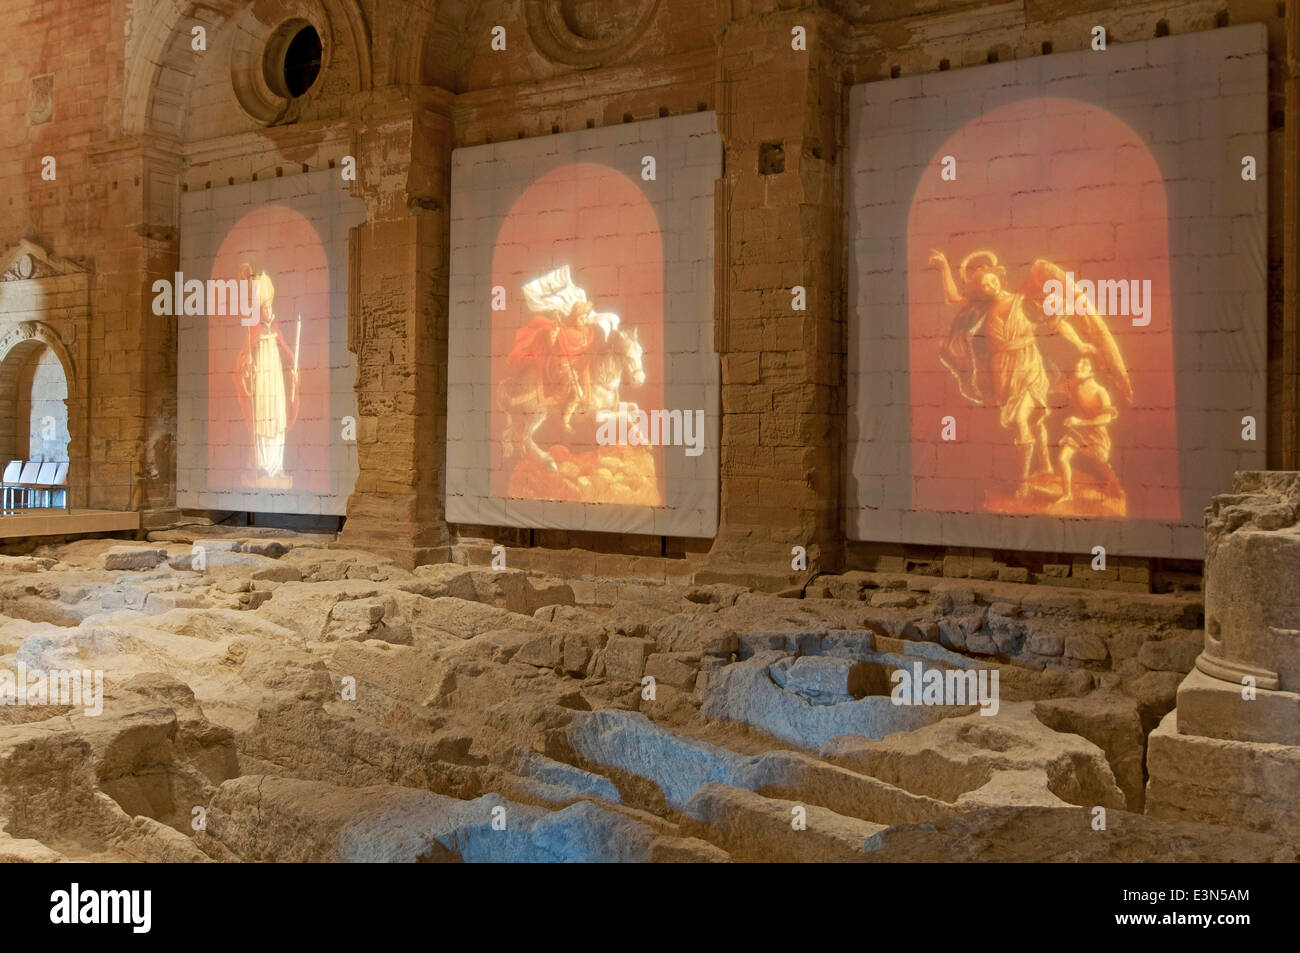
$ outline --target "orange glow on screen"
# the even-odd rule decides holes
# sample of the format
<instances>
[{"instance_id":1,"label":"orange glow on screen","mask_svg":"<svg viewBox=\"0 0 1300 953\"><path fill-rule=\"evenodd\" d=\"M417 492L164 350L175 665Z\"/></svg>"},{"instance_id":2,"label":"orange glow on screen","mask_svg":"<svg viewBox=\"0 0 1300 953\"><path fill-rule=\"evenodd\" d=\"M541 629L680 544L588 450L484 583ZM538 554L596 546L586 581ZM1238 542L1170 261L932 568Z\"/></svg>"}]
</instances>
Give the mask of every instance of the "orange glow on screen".
<instances>
[{"instance_id":1,"label":"orange glow on screen","mask_svg":"<svg viewBox=\"0 0 1300 953\"><path fill-rule=\"evenodd\" d=\"M1163 174L1139 135L1107 111L1076 100L1039 98L997 108L964 126L934 155L912 200L907 243L913 508L919 510L1162 519L1179 517L1179 484L1167 214ZM1119 300L1095 294L1058 321L1044 313L1043 280L1065 272L1078 281L1122 281L1140 293L1128 302L1129 313L1104 313ZM955 159L955 179L942 176L947 156ZM1145 290L1144 315L1132 314Z\"/></svg>"},{"instance_id":2,"label":"orange glow on screen","mask_svg":"<svg viewBox=\"0 0 1300 953\"><path fill-rule=\"evenodd\" d=\"M330 418L329 269L324 247L314 226L297 211L273 204L247 213L225 234L207 278L234 281L249 273L269 278L268 292L273 290L273 322L244 326L239 315L208 315L208 438L209 482L213 488L329 492L331 488L329 445L334 426Z\"/></svg>"},{"instance_id":3,"label":"orange glow on screen","mask_svg":"<svg viewBox=\"0 0 1300 953\"><path fill-rule=\"evenodd\" d=\"M541 176L516 200L500 229L493 255L492 284L503 291L505 308L483 316L491 322L491 494L499 498L658 505L664 501L662 447L599 442L599 413L615 411L621 403L647 409L664 406L663 240L653 207L636 183L614 169L598 163L572 163Z\"/></svg>"}]
</instances>

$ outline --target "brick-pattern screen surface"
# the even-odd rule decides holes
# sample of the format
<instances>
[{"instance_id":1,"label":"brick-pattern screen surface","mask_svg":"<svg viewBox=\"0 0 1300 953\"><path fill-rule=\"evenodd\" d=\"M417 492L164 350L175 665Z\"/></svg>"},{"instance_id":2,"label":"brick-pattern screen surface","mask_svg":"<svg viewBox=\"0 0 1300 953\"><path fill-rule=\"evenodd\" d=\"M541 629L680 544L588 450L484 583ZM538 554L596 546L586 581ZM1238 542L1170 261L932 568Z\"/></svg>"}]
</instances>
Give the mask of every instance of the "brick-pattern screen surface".
<instances>
[{"instance_id":1,"label":"brick-pattern screen surface","mask_svg":"<svg viewBox=\"0 0 1300 953\"><path fill-rule=\"evenodd\" d=\"M1263 467L1266 394L1266 33L1261 25L1248 26L864 85L852 90L848 195L850 341L847 525L851 539L1049 551L1201 558L1201 511L1236 470Z\"/></svg>"},{"instance_id":2,"label":"brick-pattern screen surface","mask_svg":"<svg viewBox=\"0 0 1300 953\"><path fill-rule=\"evenodd\" d=\"M274 318L268 323L235 312L179 315L178 380L179 421L178 504L184 506L255 512L343 515L357 475L355 432L355 358L347 348L349 229L365 220L365 203L352 197L338 172L323 171L183 194L180 270L185 281L236 280L251 270L257 296L268 296Z\"/></svg>"},{"instance_id":3,"label":"brick-pattern screen surface","mask_svg":"<svg viewBox=\"0 0 1300 953\"><path fill-rule=\"evenodd\" d=\"M720 378L713 331L714 185L721 172L721 144L711 112L456 150L453 154L448 398L447 519L461 523L708 537L717 531Z\"/></svg>"}]
</instances>

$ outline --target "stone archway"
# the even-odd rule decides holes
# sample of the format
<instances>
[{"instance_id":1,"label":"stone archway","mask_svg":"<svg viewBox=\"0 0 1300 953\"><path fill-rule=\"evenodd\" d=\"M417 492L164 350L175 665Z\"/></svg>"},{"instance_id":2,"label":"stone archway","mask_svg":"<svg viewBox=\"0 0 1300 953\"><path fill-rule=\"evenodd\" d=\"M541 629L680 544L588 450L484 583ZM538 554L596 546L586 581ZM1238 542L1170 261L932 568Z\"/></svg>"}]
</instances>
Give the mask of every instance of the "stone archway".
<instances>
[{"instance_id":1,"label":"stone archway","mask_svg":"<svg viewBox=\"0 0 1300 953\"><path fill-rule=\"evenodd\" d=\"M289 20L300 20L315 27L323 40L325 59L323 70L330 69L332 58L351 93L367 92L372 86L371 40L368 24L359 0L272 0L256 4L246 0L177 0L140 18L139 28L128 39L122 115L123 129L129 134L147 134L183 141L190 139L186 124L191 88L200 79L193 45L195 29L202 28L213 62L228 70L232 92L247 116L262 126L283 120L292 103L267 85L261 66L267 41Z\"/></svg>"},{"instance_id":2,"label":"stone archway","mask_svg":"<svg viewBox=\"0 0 1300 953\"><path fill-rule=\"evenodd\" d=\"M40 341L29 340L15 347L0 363L0 459L24 459L68 462L69 441L67 397L68 387L66 372L56 352Z\"/></svg>"},{"instance_id":3,"label":"stone archway","mask_svg":"<svg viewBox=\"0 0 1300 953\"><path fill-rule=\"evenodd\" d=\"M75 385L75 369L66 347L53 329L36 320L17 324L0 338L0 457L5 462L15 459L69 460L72 425L81 423L70 418L68 399Z\"/></svg>"},{"instance_id":4,"label":"stone archway","mask_svg":"<svg viewBox=\"0 0 1300 953\"><path fill-rule=\"evenodd\" d=\"M120 509L124 482L103 457L104 442L99 442L97 459L92 460L89 384L86 379L90 358L90 274L83 265L57 256L27 240L0 253L0 456L0 468L11 459L67 460L70 464L68 476L69 503L75 508L113 503Z\"/></svg>"}]
</instances>

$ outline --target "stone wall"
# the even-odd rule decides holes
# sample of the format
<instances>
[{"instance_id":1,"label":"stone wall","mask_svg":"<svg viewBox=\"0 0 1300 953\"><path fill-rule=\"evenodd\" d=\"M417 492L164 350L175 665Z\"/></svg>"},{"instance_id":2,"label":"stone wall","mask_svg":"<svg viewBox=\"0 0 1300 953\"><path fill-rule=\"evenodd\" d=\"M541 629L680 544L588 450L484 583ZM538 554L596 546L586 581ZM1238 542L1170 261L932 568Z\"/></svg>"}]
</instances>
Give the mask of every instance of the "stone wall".
<instances>
[{"instance_id":1,"label":"stone wall","mask_svg":"<svg viewBox=\"0 0 1300 953\"><path fill-rule=\"evenodd\" d=\"M1087 47L1093 24L1106 24L1112 44L1251 21L1267 25L1270 52L1269 313L1269 465L1295 458L1293 371L1282 359L1295 351L1294 279L1281 268L1295 225L1282 189L1295 175L1279 153L1290 112L1284 21L1274 0L1234 2L1229 15L1217 0L1118 3L1082 12L1067 3L997 4L904 0L869 5L741 0L716 7L678 0L599 5L492 3L451 7L431 1L361 0L176 3L166 0L77 0L56 4L21 1L0 30L8 51L0 100L0 249L28 238L57 256L83 263L90 278L83 416L70 408L70 431L85 430L89 503L109 506L133 480L132 505L163 515L175 505L176 327L150 311L149 284L176 271L181 189L200 189L338 167L345 155L357 159L353 192L367 204L367 221L352 233L350 347L357 359L358 479L348 505L345 540L393 553L409 563L447 558L451 544L490 538L634 559L693 558L714 578L757 574L779 588L855 561L842 533L845 327L842 161L846 88L854 83ZM721 524L716 539L606 538L592 534L448 526L443 513L450 151L455 147L699 111L716 111L725 153L716 202L715 332L722 368ZM290 15L308 19L326 40L323 78L300 100L279 99L259 82L261 43ZM790 311L794 285L806 288L807 311ZM791 569L794 546L806 547L807 570ZM45 155L57 159L57 179L40 178ZM492 49L493 26L504 27L506 49ZM194 28L205 29L206 50L193 49ZM794 28L802 28L807 49L792 48ZM548 5L566 16L537 16Z\"/></svg>"}]
</instances>

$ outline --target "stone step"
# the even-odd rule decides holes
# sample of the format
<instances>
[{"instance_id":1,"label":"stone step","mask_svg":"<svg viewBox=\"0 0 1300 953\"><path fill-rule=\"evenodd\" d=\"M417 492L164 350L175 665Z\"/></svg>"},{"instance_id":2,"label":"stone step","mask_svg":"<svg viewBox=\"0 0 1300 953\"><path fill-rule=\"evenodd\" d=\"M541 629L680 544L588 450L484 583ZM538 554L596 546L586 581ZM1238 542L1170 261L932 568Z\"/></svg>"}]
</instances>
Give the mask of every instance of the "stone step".
<instances>
[{"instance_id":1,"label":"stone step","mask_svg":"<svg viewBox=\"0 0 1300 953\"><path fill-rule=\"evenodd\" d=\"M710 841L728 852L734 860L752 862L839 862L859 860L873 847L875 835L887 829L884 825L844 816L823 807L770 797L727 785L711 783L699 788L684 809L680 825L682 834Z\"/></svg>"},{"instance_id":2,"label":"stone step","mask_svg":"<svg viewBox=\"0 0 1300 953\"><path fill-rule=\"evenodd\" d=\"M661 833L640 821L582 800L560 810L509 801L493 793L466 801L391 784L354 788L316 781L249 774L222 784L208 809L206 831L199 836L220 846L212 853L250 861L345 862L418 862L422 861L505 862L642 862L728 859L717 847L692 838Z\"/></svg>"},{"instance_id":3,"label":"stone step","mask_svg":"<svg viewBox=\"0 0 1300 953\"><path fill-rule=\"evenodd\" d=\"M713 782L778 798L794 798L855 818L886 824L919 822L948 815L953 807L937 799L909 792L891 784L798 752L778 751L749 757L728 749L675 734L638 713L609 709L575 715L565 734L573 752L589 766L602 767L651 782L661 794L666 808L681 812L700 789Z\"/></svg>"}]
</instances>

